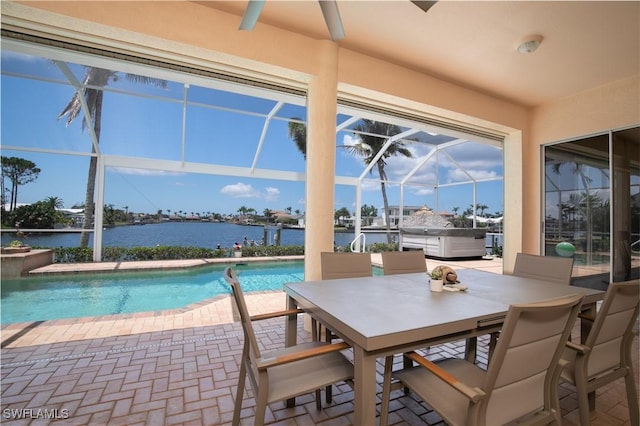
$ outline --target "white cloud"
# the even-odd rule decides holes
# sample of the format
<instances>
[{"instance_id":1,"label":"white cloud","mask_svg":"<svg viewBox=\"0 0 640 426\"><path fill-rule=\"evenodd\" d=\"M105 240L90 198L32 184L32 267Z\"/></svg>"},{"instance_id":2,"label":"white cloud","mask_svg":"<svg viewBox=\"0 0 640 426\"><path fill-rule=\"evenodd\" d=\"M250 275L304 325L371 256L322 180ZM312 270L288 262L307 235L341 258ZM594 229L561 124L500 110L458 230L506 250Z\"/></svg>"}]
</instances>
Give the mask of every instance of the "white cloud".
<instances>
[{"instance_id":1,"label":"white cloud","mask_svg":"<svg viewBox=\"0 0 640 426\"><path fill-rule=\"evenodd\" d=\"M349 146L353 146L359 143L360 143L360 139L356 137L355 138L353 134L345 134L342 140L342 145Z\"/></svg>"},{"instance_id":2,"label":"white cloud","mask_svg":"<svg viewBox=\"0 0 640 426\"><path fill-rule=\"evenodd\" d=\"M478 180L495 178L498 176L496 172L492 170L484 170L486 169L479 170L467 169L466 172L473 178ZM447 176L448 182L452 182L469 181L469 176L459 169L450 170Z\"/></svg>"},{"instance_id":3,"label":"white cloud","mask_svg":"<svg viewBox=\"0 0 640 426\"><path fill-rule=\"evenodd\" d=\"M265 200L270 201L278 200L280 193L279 189L272 187L266 187L266 192L264 196Z\"/></svg>"},{"instance_id":4,"label":"white cloud","mask_svg":"<svg viewBox=\"0 0 640 426\"><path fill-rule=\"evenodd\" d=\"M222 194L230 196L234 198L260 198L259 192L250 185L244 184L240 182L232 185L227 185L220 190Z\"/></svg>"},{"instance_id":5,"label":"white cloud","mask_svg":"<svg viewBox=\"0 0 640 426\"><path fill-rule=\"evenodd\" d=\"M421 196L428 196L434 194L434 189L432 188L422 188L412 191L414 195Z\"/></svg>"},{"instance_id":6,"label":"white cloud","mask_svg":"<svg viewBox=\"0 0 640 426\"><path fill-rule=\"evenodd\" d=\"M227 185L220 190L220 193L227 195L233 198L249 198L264 199L267 201L273 201L278 199L280 195L280 189L273 187L266 187L264 193L261 192L257 189L250 185L239 182L231 185Z\"/></svg>"},{"instance_id":7,"label":"white cloud","mask_svg":"<svg viewBox=\"0 0 640 426\"><path fill-rule=\"evenodd\" d=\"M361 185L361 189L363 192L368 191L378 191L378 193L381 189L380 182L371 180L363 180Z\"/></svg>"}]
</instances>

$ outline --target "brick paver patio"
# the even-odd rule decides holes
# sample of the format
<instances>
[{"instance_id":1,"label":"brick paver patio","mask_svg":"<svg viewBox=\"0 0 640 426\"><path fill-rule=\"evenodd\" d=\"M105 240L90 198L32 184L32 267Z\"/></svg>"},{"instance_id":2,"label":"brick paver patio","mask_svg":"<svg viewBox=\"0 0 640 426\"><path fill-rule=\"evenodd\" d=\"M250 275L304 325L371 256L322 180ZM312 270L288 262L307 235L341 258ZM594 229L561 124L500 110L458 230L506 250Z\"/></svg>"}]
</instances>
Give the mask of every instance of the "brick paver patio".
<instances>
[{"instance_id":1,"label":"brick paver patio","mask_svg":"<svg viewBox=\"0 0 640 426\"><path fill-rule=\"evenodd\" d=\"M232 416L242 343L242 331L238 322L234 322L227 297L175 313L130 315L119 318L104 317L90 320L46 322L29 327L3 327L2 332L1 370L2 390L1 397L2 423L9 425L53 424L78 425L228 425ZM353 395L349 385L341 384L334 391L333 402L316 411L313 395L299 397L295 408L287 408L281 403L272 404L267 411L267 422L279 425L352 425ZM630 425L623 382L619 382L598 391L596 409L592 414L592 425ZM400 390L392 393L390 423L400 425L443 424L440 418L411 394L407 396ZM259 339L266 349L284 345L284 320L272 319L255 324ZM282 309L285 301L283 292L267 292L253 295L248 298L251 314ZM575 395L566 386L560 386L564 425L579 425ZM431 360L444 356L461 356L465 342L456 342L431 348L426 354ZM252 425L254 403L250 386L244 397L243 424ZM298 341L306 341L311 338L299 319ZM480 364L486 363L486 339L480 338ZM633 353L638 354L638 330L636 326ZM635 356L636 383L639 359Z\"/></svg>"}]
</instances>

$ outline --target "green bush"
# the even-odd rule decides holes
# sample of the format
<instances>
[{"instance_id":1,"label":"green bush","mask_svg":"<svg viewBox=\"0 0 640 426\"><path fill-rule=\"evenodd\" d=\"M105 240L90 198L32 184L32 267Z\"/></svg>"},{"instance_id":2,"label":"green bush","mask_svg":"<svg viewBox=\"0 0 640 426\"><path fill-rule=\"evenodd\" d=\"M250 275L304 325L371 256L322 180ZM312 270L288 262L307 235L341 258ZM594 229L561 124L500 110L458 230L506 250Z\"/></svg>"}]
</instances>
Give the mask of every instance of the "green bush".
<instances>
[{"instance_id":1,"label":"green bush","mask_svg":"<svg viewBox=\"0 0 640 426\"><path fill-rule=\"evenodd\" d=\"M93 251L91 248L69 247L60 247L54 249L54 263L72 263L93 262Z\"/></svg>"},{"instance_id":2,"label":"green bush","mask_svg":"<svg viewBox=\"0 0 640 426\"><path fill-rule=\"evenodd\" d=\"M398 251L399 247L398 243L374 243L368 246L368 251L373 253L377 253L391 251Z\"/></svg>"},{"instance_id":3,"label":"green bush","mask_svg":"<svg viewBox=\"0 0 640 426\"><path fill-rule=\"evenodd\" d=\"M198 247L166 246L157 246L153 247L134 247L130 248L120 247L103 247L102 261L133 261L156 260L197 259L208 258L224 258L233 256L233 251L229 249L213 249ZM242 248L242 257L263 257L304 255L304 246L249 246ZM69 247L54 248L54 263L80 263L93 261L93 250L89 248ZM385 251L398 251L398 243L374 243L366 247L368 252L377 253ZM337 251L350 252L350 246L337 247Z\"/></svg>"},{"instance_id":4,"label":"green bush","mask_svg":"<svg viewBox=\"0 0 640 426\"><path fill-rule=\"evenodd\" d=\"M279 256L283 256L304 255L304 246L250 246L242 248L242 257L260 257Z\"/></svg>"},{"instance_id":5,"label":"green bush","mask_svg":"<svg viewBox=\"0 0 640 426\"><path fill-rule=\"evenodd\" d=\"M197 259L206 258L223 258L232 256L232 251L227 249L213 249L198 247L166 246L158 246L154 247L134 247L130 248L118 247L104 247L102 254L102 261L133 261L156 260ZM255 246L242 248L243 257L255 257L304 255L304 246ZM93 261L93 250L89 248L69 247L54 248L54 263L80 263Z\"/></svg>"}]
</instances>

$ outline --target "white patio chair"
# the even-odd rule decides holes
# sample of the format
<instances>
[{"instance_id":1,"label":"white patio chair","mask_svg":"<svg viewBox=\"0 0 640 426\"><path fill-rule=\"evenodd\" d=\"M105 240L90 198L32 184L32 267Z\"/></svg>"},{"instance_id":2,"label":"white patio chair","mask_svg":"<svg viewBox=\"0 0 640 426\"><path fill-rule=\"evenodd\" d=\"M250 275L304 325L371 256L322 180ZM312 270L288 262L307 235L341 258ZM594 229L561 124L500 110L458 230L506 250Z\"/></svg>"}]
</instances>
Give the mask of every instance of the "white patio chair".
<instances>
[{"instance_id":1,"label":"white patio chair","mask_svg":"<svg viewBox=\"0 0 640 426\"><path fill-rule=\"evenodd\" d=\"M529 304L512 305L509 309L505 320L501 338L498 342L492 363L486 371L465 360L456 358L432 362L413 352L409 355L418 366L394 372L393 376L415 393L450 425L470 426L475 425L500 425L517 420L539 424L560 423L561 416L557 391L560 371L560 358L583 299L583 294L570 296ZM386 357L380 424L387 425L392 372L391 371L392 357Z\"/></svg>"},{"instance_id":2,"label":"white patio chair","mask_svg":"<svg viewBox=\"0 0 640 426\"><path fill-rule=\"evenodd\" d=\"M631 351L634 325L638 317L640 294L640 284L636 280L610 284L599 310L594 318L585 318L594 322L584 344L567 343L568 349L563 353L562 359L569 364L562 370L561 379L573 385L576 390L579 408L580 424L586 426L590 424L590 408L588 394L616 380L624 378L631 425L638 425L640 421L638 396L633 373L632 356L639 356Z\"/></svg>"},{"instance_id":3,"label":"white patio chair","mask_svg":"<svg viewBox=\"0 0 640 426\"><path fill-rule=\"evenodd\" d=\"M570 285L574 261L573 258L546 256L527 254L519 252L517 254L513 272L513 276L536 279L561 285ZM490 363L500 332L495 332L490 334L490 338L488 350L488 357L487 362Z\"/></svg>"},{"instance_id":4,"label":"white patio chair","mask_svg":"<svg viewBox=\"0 0 640 426\"><path fill-rule=\"evenodd\" d=\"M427 268L424 253L422 250L413 250L409 251L396 251L382 252L381 254L383 266L383 270L385 275L416 273L427 273Z\"/></svg>"},{"instance_id":5,"label":"white patio chair","mask_svg":"<svg viewBox=\"0 0 640 426\"><path fill-rule=\"evenodd\" d=\"M267 404L288 399L342 381L352 380L354 375L353 366L340 351L350 347L345 343L330 344L323 342L312 342L267 352L261 352L252 325L252 321L299 313L302 310L291 310L253 316L249 316L240 282L232 269L228 267L224 272L224 278L231 288L240 316L243 328L244 340L232 425L239 425L245 382L248 372L256 399L255 418L253 424L263 425ZM316 391L316 407L320 408L320 399Z\"/></svg>"},{"instance_id":6,"label":"white patio chair","mask_svg":"<svg viewBox=\"0 0 640 426\"><path fill-rule=\"evenodd\" d=\"M565 257L543 256L521 253L517 253L513 273L514 276L538 279L563 285L570 285L573 266L574 261L572 257Z\"/></svg>"},{"instance_id":7,"label":"white patio chair","mask_svg":"<svg viewBox=\"0 0 640 426\"><path fill-rule=\"evenodd\" d=\"M371 261L371 257L369 253L355 252L321 252L321 277L323 280L332 279L370 277L373 275ZM326 342L330 343L333 339L337 337L332 331L312 320L312 332L314 340L320 340L323 334ZM328 386L325 391L325 399L327 403L332 403L332 389Z\"/></svg>"},{"instance_id":8,"label":"white patio chair","mask_svg":"<svg viewBox=\"0 0 640 426\"><path fill-rule=\"evenodd\" d=\"M368 277L372 276L372 272L371 257L369 253L329 252L321 252L321 276L323 280L345 278Z\"/></svg>"}]
</instances>

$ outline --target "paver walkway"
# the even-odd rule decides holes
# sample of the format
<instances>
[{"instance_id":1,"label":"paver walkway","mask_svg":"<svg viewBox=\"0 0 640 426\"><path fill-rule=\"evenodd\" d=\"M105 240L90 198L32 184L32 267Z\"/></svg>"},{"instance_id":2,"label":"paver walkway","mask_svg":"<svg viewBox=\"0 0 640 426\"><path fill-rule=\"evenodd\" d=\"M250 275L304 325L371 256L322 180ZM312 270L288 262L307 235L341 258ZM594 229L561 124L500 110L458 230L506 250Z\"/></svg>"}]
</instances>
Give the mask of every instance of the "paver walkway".
<instances>
[{"instance_id":1,"label":"paver walkway","mask_svg":"<svg viewBox=\"0 0 640 426\"><path fill-rule=\"evenodd\" d=\"M1 374L2 386L2 424L17 425L57 423L67 425L225 425L231 422L238 372L238 365L242 347L242 331L238 322L234 322L229 298L225 297L178 312L84 319L79 321L49 321L39 324L6 327L2 329ZM296 407L288 409L281 403L272 404L267 411L267 422L280 425L344 425L352 423L353 393L346 384L335 388L333 402L317 412L312 395L299 398ZM592 414L592 425L629 425L629 419L623 385L621 381L598 391L597 408ZM390 423L395 424L442 424L440 418L412 395L405 396L401 390L392 394ZM256 327L260 342L265 349L282 346L284 341L284 324L281 318L259 322ZM283 292L266 292L247 296L251 314L283 309L286 302ZM567 387L561 386L561 401L564 425L579 425L575 395ZM431 359L462 354L463 341L431 348L427 354ZM254 401L250 390L244 394L243 424L252 425ZM311 338L299 319L298 341L306 341ZM480 364L486 362L486 339L480 338ZM478 268L502 269L491 261L479 261ZM633 353L638 354L638 331L636 327ZM635 365L637 378L638 360L636 356ZM435 264L428 260L430 268Z\"/></svg>"}]
</instances>

